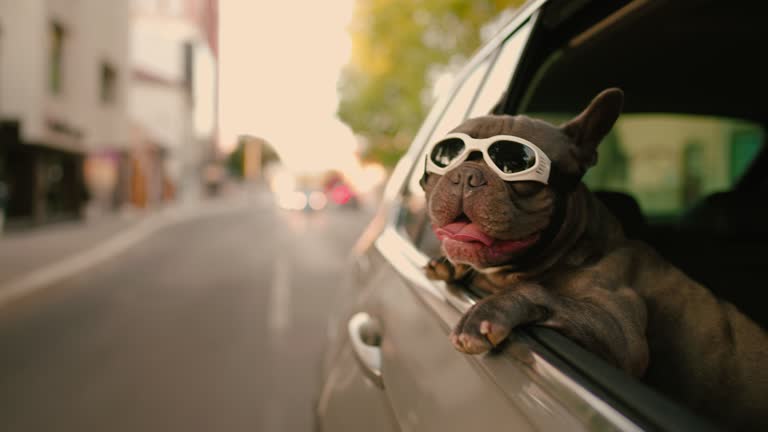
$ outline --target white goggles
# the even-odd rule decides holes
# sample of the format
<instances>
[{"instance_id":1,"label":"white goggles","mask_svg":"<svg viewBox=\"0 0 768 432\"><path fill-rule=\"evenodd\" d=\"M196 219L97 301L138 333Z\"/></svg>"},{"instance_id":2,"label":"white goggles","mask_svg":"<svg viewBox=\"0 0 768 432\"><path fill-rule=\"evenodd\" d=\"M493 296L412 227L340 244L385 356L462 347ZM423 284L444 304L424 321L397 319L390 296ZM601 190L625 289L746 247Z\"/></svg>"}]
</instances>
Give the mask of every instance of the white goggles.
<instances>
[{"instance_id":1,"label":"white goggles","mask_svg":"<svg viewBox=\"0 0 768 432\"><path fill-rule=\"evenodd\" d=\"M481 152L486 163L503 181L533 181L548 184L550 174L551 162L549 158L542 150L532 143L520 137L508 135L500 135L482 139L475 139L464 133L451 133L428 147L426 166L426 172L443 175L455 168L467 159L471 152L476 151Z\"/></svg>"}]
</instances>

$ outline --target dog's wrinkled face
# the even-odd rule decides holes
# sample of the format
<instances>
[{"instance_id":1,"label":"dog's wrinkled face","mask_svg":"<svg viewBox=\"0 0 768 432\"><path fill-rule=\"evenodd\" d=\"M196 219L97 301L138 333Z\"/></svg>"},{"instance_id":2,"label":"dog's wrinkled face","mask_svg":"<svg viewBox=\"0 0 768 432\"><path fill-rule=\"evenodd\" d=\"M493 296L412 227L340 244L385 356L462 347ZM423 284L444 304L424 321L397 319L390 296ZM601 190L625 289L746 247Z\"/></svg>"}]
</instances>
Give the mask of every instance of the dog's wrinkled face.
<instances>
[{"instance_id":1,"label":"dog's wrinkled face","mask_svg":"<svg viewBox=\"0 0 768 432\"><path fill-rule=\"evenodd\" d=\"M551 179L548 185L531 181L504 181L488 166L479 153L475 153L457 167L442 176L433 173L427 174L423 184L427 197L429 214L435 234L441 239L443 251L452 262L468 264L477 269L492 267L510 263L537 244L543 231L550 225L555 209L557 193ZM598 95L584 112L559 128L543 121L523 116L487 116L468 120L453 131L464 133L474 138L486 138L498 135L514 135L532 142L547 154L558 176L577 182L596 160L596 148L602 138L610 129L621 111L623 93L617 89L609 89Z\"/></svg>"}]
</instances>

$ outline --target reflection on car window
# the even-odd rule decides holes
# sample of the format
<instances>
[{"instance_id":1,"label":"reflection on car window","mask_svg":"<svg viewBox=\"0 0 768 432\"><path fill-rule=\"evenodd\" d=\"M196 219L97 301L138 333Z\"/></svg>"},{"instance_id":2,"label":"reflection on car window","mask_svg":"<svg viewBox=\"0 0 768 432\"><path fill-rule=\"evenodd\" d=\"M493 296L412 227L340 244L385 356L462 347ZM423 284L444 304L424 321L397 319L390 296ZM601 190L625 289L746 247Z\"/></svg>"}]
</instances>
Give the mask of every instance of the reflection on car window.
<instances>
[{"instance_id":1,"label":"reflection on car window","mask_svg":"<svg viewBox=\"0 0 768 432\"><path fill-rule=\"evenodd\" d=\"M654 115L622 115L612 134L600 147L600 163L586 175L585 181L593 190L609 189L631 193L637 200L642 210L650 220L676 220L691 206L712 193L729 190L744 173L759 151L765 134L761 127L755 124L725 118L662 114Z\"/></svg>"},{"instance_id":2,"label":"reflection on car window","mask_svg":"<svg viewBox=\"0 0 768 432\"><path fill-rule=\"evenodd\" d=\"M493 108L503 95L511 79L513 73L518 63L524 47L531 30L531 24L528 23L524 25L504 43L491 71L485 81L485 83L472 107L468 116L470 118L490 114Z\"/></svg>"},{"instance_id":3,"label":"reflection on car window","mask_svg":"<svg viewBox=\"0 0 768 432\"><path fill-rule=\"evenodd\" d=\"M593 190L607 190L628 193L635 198L649 221L659 223L676 222L694 205L713 193L730 190L744 173L762 148L766 132L757 124L729 118L677 114L624 114L619 119L610 134L604 139L599 148L599 163L585 175L584 182ZM529 114L558 124L571 117L563 114Z\"/></svg>"},{"instance_id":4,"label":"reflection on car window","mask_svg":"<svg viewBox=\"0 0 768 432\"><path fill-rule=\"evenodd\" d=\"M428 217L426 211L426 202L424 194L419 182L424 172L423 156L416 165L405 187L398 224L415 244L421 244L421 237L425 231L432 232L424 229L428 224ZM465 118L469 107L489 67L490 58L488 58L476 66L455 93L453 99L449 102L448 107L440 119L426 142L429 143L448 132L462 122Z\"/></svg>"},{"instance_id":5,"label":"reflection on car window","mask_svg":"<svg viewBox=\"0 0 768 432\"><path fill-rule=\"evenodd\" d=\"M428 143L440 137L459 125L466 117L467 112L486 73L491 60L488 59L477 66L458 90L449 105L445 113L436 126Z\"/></svg>"}]
</instances>

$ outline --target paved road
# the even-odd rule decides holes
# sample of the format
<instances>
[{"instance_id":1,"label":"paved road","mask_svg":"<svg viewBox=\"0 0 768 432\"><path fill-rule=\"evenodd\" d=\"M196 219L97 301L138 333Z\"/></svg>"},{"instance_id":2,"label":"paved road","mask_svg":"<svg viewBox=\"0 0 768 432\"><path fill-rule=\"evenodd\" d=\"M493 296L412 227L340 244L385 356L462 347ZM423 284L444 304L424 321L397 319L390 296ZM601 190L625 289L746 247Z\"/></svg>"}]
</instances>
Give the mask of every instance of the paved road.
<instances>
[{"instance_id":1,"label":"paved road","mask_svg":"<svg viewBox=\"0 0 768 432\"><path fill-rule=\"evenodd\" d=\"M286 213L262 204L252 204L167 226L119 255L89 270L0 308L0 431L311 431L311 403L316 387L318 362L327 328L325 321L348 250L368 219L362 212L338 211L314 214Z\"/></svg>"}]
</instances>

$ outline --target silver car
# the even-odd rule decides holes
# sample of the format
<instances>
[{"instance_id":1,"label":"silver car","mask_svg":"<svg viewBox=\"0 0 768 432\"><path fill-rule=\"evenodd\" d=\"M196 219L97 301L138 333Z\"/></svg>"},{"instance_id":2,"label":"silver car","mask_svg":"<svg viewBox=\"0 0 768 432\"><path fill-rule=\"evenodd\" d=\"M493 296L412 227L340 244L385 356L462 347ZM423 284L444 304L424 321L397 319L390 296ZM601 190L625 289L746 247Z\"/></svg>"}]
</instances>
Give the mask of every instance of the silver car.
<instances>
[{"instance_id":1,"label":"silver car","mask_svg":"<svg viewBox=\"0 0 768 432\"><path fill-rule=\"evenodd\" d=\"M420 179L424 171L424 146L468 118L489 113L525 113L557 122L571 117L602 89L615 85L626 91L625 113L601 146L600 162L584 180L622 221L628 234L649 242L669 260L765 326L765 294L749 289L765 279L768 199L754 200L768 185L768 156L764 146L768 116L764 76L768 76L757 41L767 41L764 22L753 6L704 1L537 1L522 7L505 28L470 60L451 90L437 102L389 180L380 209L355 248L331 329L316 408L318 430L365 432L510 430L565 431L590 430L713 430L713 424L695 407L684 407L611 366L555 332L534 326L518 329L510 342L488 355L470 356L457 352L447 338L451 329L478 297L476 293L425 279L423 268L430 257L440 255L439 243L430 229Z\"/></svg>"}]
</instances>

